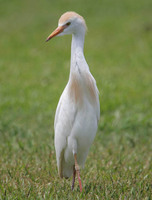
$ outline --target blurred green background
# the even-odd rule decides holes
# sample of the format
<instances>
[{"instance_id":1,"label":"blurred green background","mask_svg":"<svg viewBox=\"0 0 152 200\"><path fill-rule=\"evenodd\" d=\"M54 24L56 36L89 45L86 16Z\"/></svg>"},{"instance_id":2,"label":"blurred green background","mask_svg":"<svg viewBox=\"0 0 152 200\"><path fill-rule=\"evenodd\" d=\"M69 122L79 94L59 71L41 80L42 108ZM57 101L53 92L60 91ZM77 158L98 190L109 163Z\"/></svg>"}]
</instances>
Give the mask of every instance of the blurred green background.
<instances>
[{"instance_id":1,"label":"blurred green background","mask_svg":"<svg viewBox=\"0 0 152 200\"><path fill-rule=\"evenodd\" d=\"M152 164L151 154L152 150L152 29L152 0L114 0L98 0L94 1L74 0L53 1L45 0L25 0L0 0L0 7L0 178L0 199L16 199L36 198L41 199L86 199L96 199L100 198L107 199L130 199L150 199L152 190L151 182ZM84 189L82 195L77 188L71 193L69 180L62 180L58 177L57 173L53 139L54 138L53 125L55 110L60 96L68 80L70 61L70 50L71 36L67 36L55 38L45 44L46 37L56 28L60 15L71 10L77 12L85 18L88 27L88 31L86 36L84 52L91 71L97 82L100 94L101 108L101 117L98 132L94 143L91 148L82 177Z\"/></svg>"}]
</instances>

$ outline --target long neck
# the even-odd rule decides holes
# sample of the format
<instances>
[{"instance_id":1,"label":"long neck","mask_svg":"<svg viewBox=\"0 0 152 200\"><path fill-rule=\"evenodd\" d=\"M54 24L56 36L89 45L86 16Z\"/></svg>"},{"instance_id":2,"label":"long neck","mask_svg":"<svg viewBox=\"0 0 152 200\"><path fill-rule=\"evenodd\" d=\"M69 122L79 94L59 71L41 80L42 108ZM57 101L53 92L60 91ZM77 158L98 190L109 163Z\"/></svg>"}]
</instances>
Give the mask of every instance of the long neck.
<instances>
[{"instance_id":1,"label":"long neck","mask_svg":"<svg viewBox=\"0 0 152 200\"><path fill-rule=\"evenodd\" d=\"M72 36L71 51L71 59L72 59L75 53L79 51L79 52L83 54L84 41L85 35L86 34L73 34Z\"/></svg>"},{"instance_id":2,"label":"long neck","mask_svg":"<svg viewBox=\"0 0 152 200\"><path fill-rule=\"evenodd\" d=\"M83 52L84 43L85 33L80 33L82 34L73 34L72 36L71 51L71 64L70 73L72 73L73 71L80 70L76 68L80 68L84 67L84 65L82 66L81 62L82 63L86 63Z\"/></svg>"}]
</instances>

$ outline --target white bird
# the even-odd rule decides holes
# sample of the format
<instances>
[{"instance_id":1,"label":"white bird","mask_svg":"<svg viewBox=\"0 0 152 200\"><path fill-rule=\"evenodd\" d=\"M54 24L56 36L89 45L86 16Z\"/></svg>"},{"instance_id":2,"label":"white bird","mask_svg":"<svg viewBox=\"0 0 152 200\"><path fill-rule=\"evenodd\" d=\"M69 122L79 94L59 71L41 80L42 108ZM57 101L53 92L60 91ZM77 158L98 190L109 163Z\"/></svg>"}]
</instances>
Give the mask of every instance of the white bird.
<instances>
[{"instance_id":1,"label":"white bird","mask_svg":"<svg viewBox=\"0 0 152 200\"><path fill-rule=\"evenodd\" d=\"M55 134L55 143L56 155L58 170L60 177L69 178L73 174L72 187L72 191L74 188L75 178L76 172L77 174L79 183L80 191L82 191L82 186L80 176L80 169L79 165L83 167L91 145L95 137L98 125L100 114L100 108L98 90L96 84L96 82L89 69L89 67L85 59L83 51L85 34L86 30L86 24L84 18L78 14L74 12L66 12L60 17L59 21L58 26L49 36L46 41L50 40L52 38L57 35L59 36L63 35L72 34L71 55L71 62L69 79L67 84L60 98L56 111L54 124Z\"/></svg>"}]
</instances>

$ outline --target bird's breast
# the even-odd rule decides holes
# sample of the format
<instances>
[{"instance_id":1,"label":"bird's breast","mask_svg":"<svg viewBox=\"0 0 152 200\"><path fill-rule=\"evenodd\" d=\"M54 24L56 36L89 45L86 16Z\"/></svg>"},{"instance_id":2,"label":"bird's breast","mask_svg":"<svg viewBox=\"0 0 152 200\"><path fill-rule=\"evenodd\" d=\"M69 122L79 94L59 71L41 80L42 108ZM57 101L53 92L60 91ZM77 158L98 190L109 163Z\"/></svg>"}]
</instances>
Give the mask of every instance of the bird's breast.
<instances>
[{"instance_id":1,"label":"bird's breast","mask_svg":"<svg viewBox=\"0 0 152 200\"><path fill-rule=\"evenodd\" d=\"M87 73L71 74L71 75L69 83L69 97L75 104L79 104L82 107L85 102L85 100L87 100L92 104L96 104L98 96L97 91L97 89L94 81L92 77L89 73L85 72Z\"/></svg>"}]
</instances>

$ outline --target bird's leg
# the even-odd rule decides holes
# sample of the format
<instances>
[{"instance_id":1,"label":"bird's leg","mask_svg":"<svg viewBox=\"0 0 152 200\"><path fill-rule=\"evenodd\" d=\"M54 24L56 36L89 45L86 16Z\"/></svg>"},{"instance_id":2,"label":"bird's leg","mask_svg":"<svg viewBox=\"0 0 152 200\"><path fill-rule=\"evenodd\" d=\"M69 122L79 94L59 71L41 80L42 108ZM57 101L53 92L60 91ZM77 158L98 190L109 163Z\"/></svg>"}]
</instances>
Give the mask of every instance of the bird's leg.
<instances>
[{"instance_id":1,"label":"bird's leg","mask_svg":"<svg viewBox=\"0 0 152 200\"><path fill-rule=\"evenodd\" d=\"M73 177L71 189L73 190L74 189L75 179L76 172L75 168L75 164L73 167Z\"/></svg>"},{"instance_id":2,"label":"bird's leg","mask_svg":"<svg viewBox=\"0 0 152 200\"><path fill-rule=\"evenodd\" d=\"M75 168L78 178L79 185L80 189L80 192L82 192L82 185L80 175L80 170L79 166L77 162L77 156L78 155L74 154L75 164Z\"/></svg>"}]
</instances>

